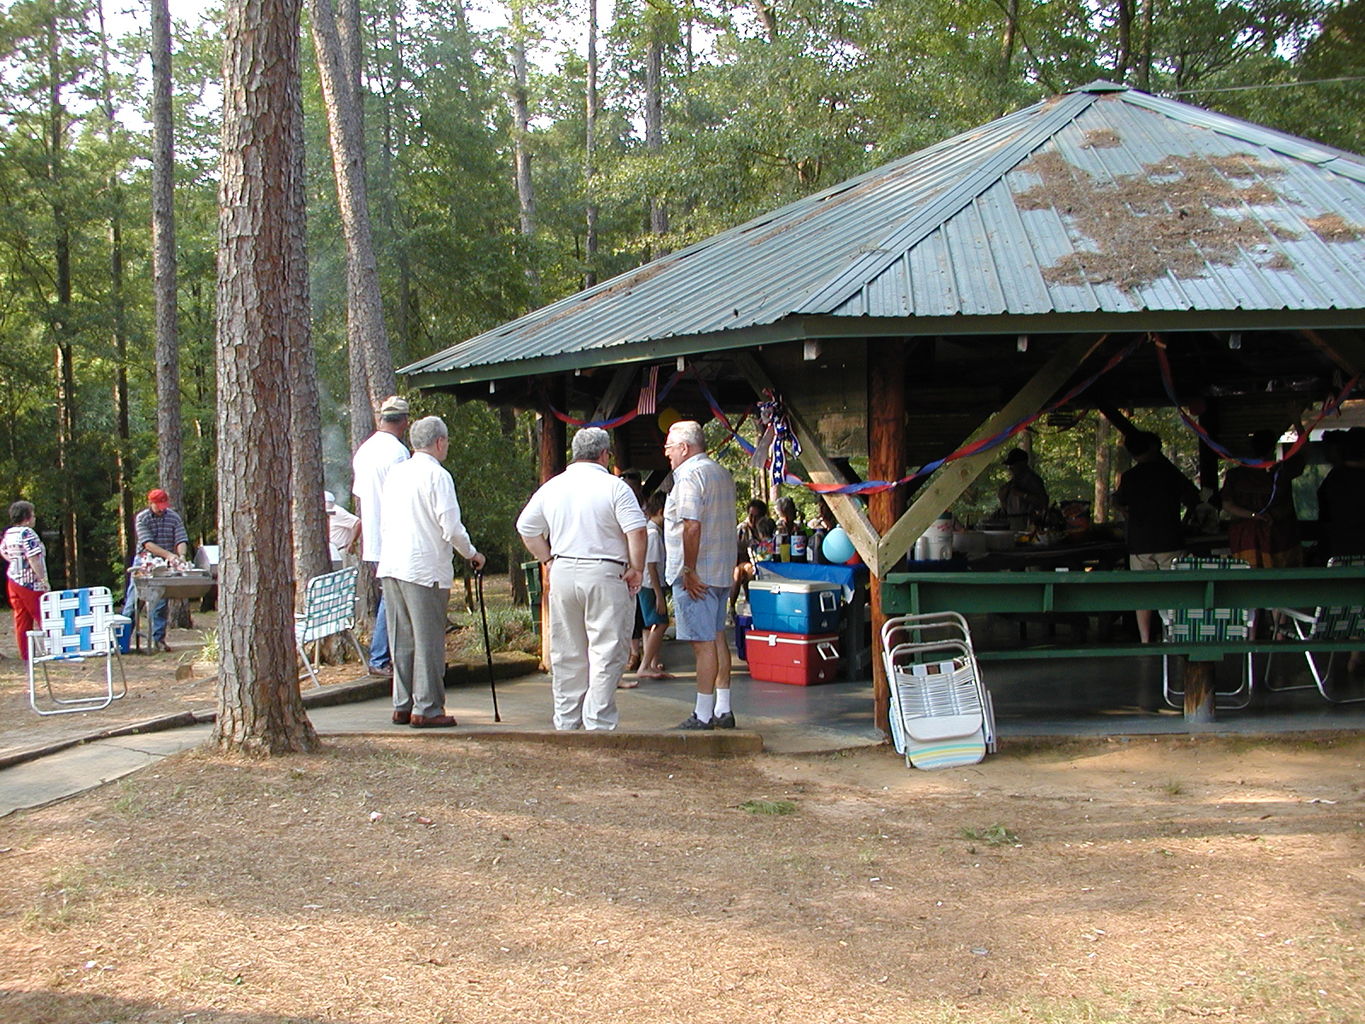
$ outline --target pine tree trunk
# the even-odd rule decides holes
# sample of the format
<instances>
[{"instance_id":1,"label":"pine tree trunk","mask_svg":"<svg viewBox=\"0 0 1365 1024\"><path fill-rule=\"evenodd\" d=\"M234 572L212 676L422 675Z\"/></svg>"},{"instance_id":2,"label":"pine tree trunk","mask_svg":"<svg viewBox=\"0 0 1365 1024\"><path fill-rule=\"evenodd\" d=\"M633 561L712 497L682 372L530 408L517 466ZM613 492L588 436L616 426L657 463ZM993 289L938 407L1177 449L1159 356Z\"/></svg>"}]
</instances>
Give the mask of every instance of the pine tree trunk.
<instances>
[{"instance_id":1,"label":"pine tree trunk","mask_svg":"<svg viewBox=\"0 0 1365 1024\"><path fill-rule=\"evenodd\" d=\"M347 318L351 365L350 374L353 447L372 432L373 412L384 397L396 391L396 381L384 318L365 181L363 125L358 100L358 59L353 50L360 33L356 24L343 31L331 0L309 0L313 39L326 114L340 214L347 255ZM363 374L364 388L363 404L359 389Z\"/></svg>"},{"instance_id":2,"label":"pine tree trunk","mask_svg":"<svg viewBox=\"0 0 1365 1024\"><path fill-rule=\"evenodd\" d=\"M520 234L526 241L526 277L532 288L533 294L540 282L532 247L536 232L536 204L532 176L532 157L529 140L529 92L526 47L527 32L522 9L522 0L511 4L511 50L513 77L510 93L515 188L518 197Z\"/></svg>"},{"instance_id":3,"label":"pine tree trunk","mask_svg":"<svg viewBox=\"0 0 1365 1024\"><path fill-rule=\"evenodd\" d=\"M65 586L72 587L81 585L81 573L72 453L75 443L75 382L72 334L72 293L70 236L66 206L62 195L65 187L63 159L65 143L66 112L63 103L59 56L60 42L55 21L48 22L48 146L48 171L54 232L54 270L56 301L52 324L55 341L55 371L57 390L58 463L62 501L61 513Z\"/></svg>"},{"instance_id":4,"label":"pine tree trunk","mask_svg":"<svg viewBox=\"0 0 1365 1024\"><path fill-rule=\"evenodd\" d=\"M586 82L584 190L587 198L586 210L585 261L584 288L596 285L598 278L597 256L599 247L597 227L599 207L595 200L596 123L599 110L598 91L597 0L588 0L588 26Z\"/></svg>"},{"instance_id":5,"label":"pine tree trunk","mask_svg":"<svg viewBox=\"0 0 1365 1024\"><path fill-rule=\"evenodd\" d=\"M299 697L293 637L290 530L261 528L261 524L290 522L290 450L280 442L280 412L290 408L289 373L295 361L289 350L302 343L299 319L307 308L307 275L301 252L304 226L303 134L298 45L300 0L236 0L227 6L225 21L223 144L220 177L217 363L219 390L219 488L222 607L219 614L220 665L215 740L221 747L272 754L314 749L318 740Z\"/></svg>"},{"instance_id":6,"label":"pine tree trunk","mask_svg":"<svg viewBox=\"0 0 1365 1024\"><path fill-rule=\"evenodd\" d=\"M117 175L111 174L107 181L111 202L109 237L110 245L110 293L112 320L112 344L115 356L113 399L115 426L114 463L113 472L117 505L117 540L119 553L124 556L132 549L132 519L134 509L127 463L127 455L130 438L127 369L128 336L124 279L124 249L122 233L123 200L121 183ZM109 62L109 50L103 3L99 2L96 7L100 30L101 96L109 147L115 147L117 140L117 124Z\"/></svg>"},{"instance_id":7,"label":"pine tree trunk","mask_svg":"<svg viewBox=\"0 0 1365 1024\"><path fill-rule=\"evenodd\" d=\"M1096 523L1107 522L1109 518L1109 509L1111 490L1111 474L1112 452L1111 439L1112 431L1108 418L1100 414L1096 419L1095 442L1095 453L1096 473L1093 497L1093 508L1092 521Z\"/></svg>"},{"instance_id":8,"label":"pine tree trunk","mask_svg":"<svg viewBox=\"0 0 1365 1024\"><path fill-rule=\"evenodd\" d=\"M660 151L663 145L662 44L657 38L652 38L648 45L646 71L645 142L646 149L653 153ZM667 210L662 200L653 196L649 202L650 233L658 238L667 234L669 222ZM666 255L669 250L661 243L651 244L650 258Z\"/></svg>"}]
</instances>

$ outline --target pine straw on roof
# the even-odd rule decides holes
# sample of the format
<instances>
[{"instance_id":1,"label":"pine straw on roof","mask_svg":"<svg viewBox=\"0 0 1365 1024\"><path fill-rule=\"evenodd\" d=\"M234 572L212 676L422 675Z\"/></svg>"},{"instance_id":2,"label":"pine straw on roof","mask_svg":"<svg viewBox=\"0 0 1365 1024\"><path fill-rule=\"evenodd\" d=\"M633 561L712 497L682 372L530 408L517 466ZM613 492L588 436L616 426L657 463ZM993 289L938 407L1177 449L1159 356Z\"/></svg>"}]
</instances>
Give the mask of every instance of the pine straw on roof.
<instances>
[{"instance_id":1,"label":"pine straw on roof","mask_svg":"<svg viewBox=\"0 0 1365 1024\"><path fill-rule=\"evenodd\" d=\"M1270 184L1284 173L1246 153L1212 157L1174 156L1143 166L1142 172L1106 181L1095 179L1053 149L1036 155L1020 169L1041 178L1040 184L1014 196L1020 210L1054 209L1070 223L1086 248L1066 255L1042 272L1048 283L1070 285L1110 283L1129 292L1168 275L1185 279L1204 276L1210 266L1231 265L1249 254L1264 269L1280 269L1292 265L1273 243L1299 237L1291 229L1256 216L1254 208L1284 201ZM1333 214L1307 223L1321 238L1353 241L1356 229ZM1090 132L1083 148L1105 148L1117 143L1112 133Z\"/></svg>"}]
</instances>

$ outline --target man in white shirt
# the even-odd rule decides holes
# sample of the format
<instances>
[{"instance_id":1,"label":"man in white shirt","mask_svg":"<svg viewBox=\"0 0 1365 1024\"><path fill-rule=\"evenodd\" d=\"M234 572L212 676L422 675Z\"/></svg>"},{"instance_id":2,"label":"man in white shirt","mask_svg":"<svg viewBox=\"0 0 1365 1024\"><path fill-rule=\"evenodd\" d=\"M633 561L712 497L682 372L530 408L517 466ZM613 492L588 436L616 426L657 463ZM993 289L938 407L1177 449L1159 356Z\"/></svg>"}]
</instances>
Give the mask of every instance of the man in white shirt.
<instances>
[{"instance_id":1,"label":"man in white shirt","mask_svg":"<svg viewBox=\"0 0 1365 1024\"><path fill-rule=\"evenodd\" d=\"M324 495L325 510L328 518L329 543L332 549L332 560L334 564L355 565L354 559L356 546L361 536L361 521L344 508L336 503L334 493L325 490Z\"/></svg>"},{"instance_id":2,"label":"man in white shirt","mask_svg":"<svg viewBox=\"0 0 1365 1024\"><path fill-rule=\"evenodd\" d=\"M555 729L612 730L620 721L614 695L627 662L637 594L640 588L646 551L646 520L634 493L625 481L609 472L610 438L605 430L591 426L578 431L572 442L573 463L537 490L517 519L517 529L528 551L542 563L553 560L549 576L550 649Z\"/></svg>"},{"instance_id":3,"label":"man in white shirt","mask_svg":"<svg viewBox=\"0 0 1365 1024\"><path fill-rule=\"evenodd\" d=\"M665 578L673 586L677 639L691 642L696 662L697 695L694 713L678 727L684 729L735 728L730 689L731 658L725 632L725 616L737 553L737 540L734 526L735 490L732 475L707 455L701 426L697 421L676 421L668 431L663 450L673 470L674 483L664 509L664 533L666 557Z\"/></svg>"},{"instance_id":4,"label":"man in white shirt","mask_svg":"<svg viewBox=\"0 0 1365 1024\"><path fill-rule=\"evenodd\" d=\"M447 427L438 416L420 419L411 427L412 457L388 470L383 500L381 555L377 570L386 590L388 625L393 647L393 722L419 728L436 728L456 726L456 720L444 711L445 635L450 590L453 584L452 550L459 552L478 571L485 565L485 557L476 550L463 524L452 477L441 465L450 450Z\"/></svg>"},{"instance_id":5,"label":"man in white shirt","mask_svg":"<svg viewBox=\"0 0 1365 1024\"><path fill-rule=\"evenodd\" d=\"M397 396L390 396L381 403L377 416L377 429L357 450L353 458L353 495L355 499L355 514L362 519L362 559L374 569L381 557L381 516L386 477L391 467L408 459L408 451L401 438L408 426L409 406L405 400ZM367 666L374 675L392 675L384 595L381 589Z\"/></svg>"}]
</instances>

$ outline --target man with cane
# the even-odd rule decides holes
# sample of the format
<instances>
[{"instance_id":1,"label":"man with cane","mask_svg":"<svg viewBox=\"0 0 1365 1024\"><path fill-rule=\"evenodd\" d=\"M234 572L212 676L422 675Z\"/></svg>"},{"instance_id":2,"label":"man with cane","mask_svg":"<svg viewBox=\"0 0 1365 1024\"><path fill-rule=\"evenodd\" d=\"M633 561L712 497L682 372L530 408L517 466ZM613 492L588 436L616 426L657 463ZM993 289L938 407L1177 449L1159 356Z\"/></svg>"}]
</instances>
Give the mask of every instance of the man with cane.
<instances>
[{"instance_id":1,"label":"man with cane","mask_svg":"<svg viewBox=\"0 0 1365 1024\"><path fill-rule=\"evenodd\" d=\"M517 529L528 551L542 563L552 562L549 578L550 650L555 729L615 730L619 717L614 696L627 662L637 593L640 589L646 552L647 521L629 485L609 472L610 438L605 430L586 426L575 435L572 444L573 463L536 491L517 520Z\"/></svg>"},{"instance_id":2,"label":"man with cane","mask_svg":"<svg viewBox=\"0 0 1365 1024\"><path fill-rule=\"evenodd\" d=\"M457 551L479 572L486 560L475 548L462 521L452 475L441 466L449 452L448 430L442 418L430 415L411 426L412 457L390 468L383 495L382 540L378 574L383 581L393 662L393 722L417 728L446 728L458 724L444 709L445 633L450 591L453 584L452 550Z\"/></svg>"}]
</instances>

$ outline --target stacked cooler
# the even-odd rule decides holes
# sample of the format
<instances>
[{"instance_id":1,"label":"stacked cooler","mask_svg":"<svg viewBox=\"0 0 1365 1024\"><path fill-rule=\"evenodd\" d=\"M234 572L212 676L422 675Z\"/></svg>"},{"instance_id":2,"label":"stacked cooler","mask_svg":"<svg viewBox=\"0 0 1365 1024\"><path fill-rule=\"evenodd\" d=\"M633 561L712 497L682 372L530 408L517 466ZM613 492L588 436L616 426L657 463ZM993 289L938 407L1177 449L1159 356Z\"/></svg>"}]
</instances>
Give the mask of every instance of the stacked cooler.
<instances>
[{"instance_id":1,"label":"stacked cooler","mask_svg":"<svg viewBox=\"0 0 1365 1024\"><path fill-rule=\"evenodd\" d=\"M745 638L744 649L751 679L799 685L808 685L833 681L838 675L840 656L838 646L843 589L836 583L769 578L750 582L749 599L752 625Z\"/></svg>"}]
</instances>

